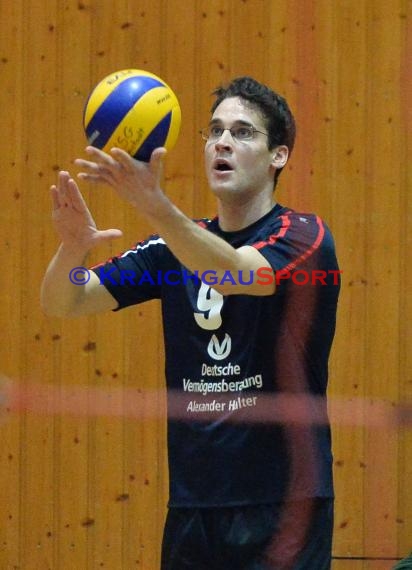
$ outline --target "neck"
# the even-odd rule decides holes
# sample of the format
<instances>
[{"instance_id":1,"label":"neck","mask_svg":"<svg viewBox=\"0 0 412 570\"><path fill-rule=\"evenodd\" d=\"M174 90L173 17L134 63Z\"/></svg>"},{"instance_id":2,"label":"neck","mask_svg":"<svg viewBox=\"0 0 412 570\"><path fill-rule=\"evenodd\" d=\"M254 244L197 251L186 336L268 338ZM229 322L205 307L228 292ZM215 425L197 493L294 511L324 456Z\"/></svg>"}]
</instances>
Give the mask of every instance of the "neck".
<instances>
[{"instance_id":1,"label":"neck","mask_svg":"<svg viewBox=\"0 0 412 570\"><path fill-rule=\"evenodd\" d=\"M274 206L276 202L272 196L261 196L259 201L254 195L253 200L246 200L240 203L238 200L231 202L218 200L218 208L219 226L224 231L238 231L252 224L268 213Z\"/></svg>"}]
</instances>

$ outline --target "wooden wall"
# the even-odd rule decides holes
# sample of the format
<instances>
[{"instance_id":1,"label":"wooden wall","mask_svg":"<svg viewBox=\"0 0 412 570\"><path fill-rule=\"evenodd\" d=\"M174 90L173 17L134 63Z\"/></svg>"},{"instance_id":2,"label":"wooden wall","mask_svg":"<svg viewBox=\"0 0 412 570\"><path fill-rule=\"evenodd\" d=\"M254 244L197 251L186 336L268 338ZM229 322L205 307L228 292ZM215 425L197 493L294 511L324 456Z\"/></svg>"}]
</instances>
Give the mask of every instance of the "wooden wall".
<instances>
[{"instance_id":1,"label":"wooden wall","mask_svg":"<svg viewBox=\"0 0 412 570\"><path fill-rule=\"evenodd\" d=\"M380 405L391 407L412 398L410 263L411 238L412 8L411 0L42 0L0 0L1 139L0 146L2 197L0 235L2 256L0 322L2 334L0 369L5 376L2 401L0 463L0 568L44 570L157 568L167 492L164 421L163 354L159 308L155 303L118 313L74 321L45 318L39 306L39 285L48 262L58 244L51 224L48 188L55 180L58 169L72 169L72 160L83 153L82 110L89 89L106 74L127 67L144 68L160 75L174 88L182 104L183 124L178 146L168 155L165 179L168 194L190 216L214 214L214 201L207 191L202 162L202 143L197 130L208 122L212 88L235 75L251 74L285 95L295 112L299 129L298 143L288 169L281 175L278 201L298 209L320 213L333 230L344 275L337 336L331 362L330 400L345 399L346 413L333 415L337 504L334 549L336 570L385 569L412 550L412 437L410 429L373 421ZM82 187L100 227L122 227L125 237L95 252L92 262L124 249L151 229L107 189ZM134 418L127 405L142 390ZM351 421L351 404L360 409L362 422ZM17 405L17 394L26 395Z\"/></svg>"}]
</instances>

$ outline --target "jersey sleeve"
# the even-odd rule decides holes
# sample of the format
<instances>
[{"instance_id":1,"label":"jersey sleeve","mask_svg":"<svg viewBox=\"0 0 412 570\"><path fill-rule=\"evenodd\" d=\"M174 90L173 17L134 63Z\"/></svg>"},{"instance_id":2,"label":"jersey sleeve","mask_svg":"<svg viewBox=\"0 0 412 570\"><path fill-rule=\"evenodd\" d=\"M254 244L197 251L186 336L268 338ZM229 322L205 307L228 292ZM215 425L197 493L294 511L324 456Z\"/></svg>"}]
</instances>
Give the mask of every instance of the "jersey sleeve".
<instances>
[{"instance_id":1,"label":"jersey sleeve","mask_svg":"<svg viewBox=\"0 0 412 570\"><path fill-rule=\"evenodd\" d=\"M161 276L165 269L172 267L174 258L162 238L157 235L152 235L147 239L138 243L130 249L106 261L91 268L99 278L101 286L105 286L118 303L117 310L152 299L157 299L161 297L162 280Z\"/></svg>"}]
</instances>

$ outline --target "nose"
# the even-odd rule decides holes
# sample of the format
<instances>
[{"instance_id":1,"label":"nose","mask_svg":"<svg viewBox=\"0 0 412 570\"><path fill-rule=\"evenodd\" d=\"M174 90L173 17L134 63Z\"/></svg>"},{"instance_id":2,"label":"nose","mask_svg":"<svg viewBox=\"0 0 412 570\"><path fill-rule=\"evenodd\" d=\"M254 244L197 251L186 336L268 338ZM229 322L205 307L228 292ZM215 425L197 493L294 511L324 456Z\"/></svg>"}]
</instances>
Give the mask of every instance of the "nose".
<instances>
[{"instance_id":1,"label":"nose","mask_svg":"<svg viewBox=\"0 0 412 570\"><path fill-rule=\"evenodd\" d=\"M233 142L233 138L231 133L229 129L225 129L220 137L215 143L215 147L216 149L223 148L227 149L232 147Z\"/></svg>"}]
</instances>

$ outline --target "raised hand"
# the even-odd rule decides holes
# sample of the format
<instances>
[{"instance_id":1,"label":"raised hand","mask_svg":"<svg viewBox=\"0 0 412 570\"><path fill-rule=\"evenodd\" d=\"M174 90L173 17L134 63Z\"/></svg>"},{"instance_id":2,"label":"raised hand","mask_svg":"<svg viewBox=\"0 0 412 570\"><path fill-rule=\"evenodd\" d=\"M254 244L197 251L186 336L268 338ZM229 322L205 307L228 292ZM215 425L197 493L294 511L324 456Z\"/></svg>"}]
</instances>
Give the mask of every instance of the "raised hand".
<instances>
[{"instance_id":1,"label":"raised hand","mask_svg":"<svg viewBox=\"0 0 412 570\"><path fill-rule=\"evenodd\" d=\"M83 251L87 251L99 243L106 240L117 238L122 236L122 232L118 229L98 230L95 222L84 200L76 183L67 171L61 171L58 176L58 181L56 185L51 186L51 192L53 207L52 218L57 232L64 246Z\"/></svg>"},{"instance_id":2,"label":"raised hand","mask_svg":"<svg viewBox=\"0 0 412 570\"><path fill-rule=\"evenodd\" d=\"M121 198L135 206L144 214L150 215L154 213L162 201L167 200L160 186L162 171L162 161L167 152L165 148L157 148L153 152L149 163L138 161L134 159L121 149L113 148L109 154L91 146L85 149L91 160L76 159L75 164L84 170L77 175L84 180L96 183L106 183L113 187L116 192Z\"/></svg>"}]
</instances>

